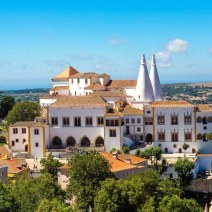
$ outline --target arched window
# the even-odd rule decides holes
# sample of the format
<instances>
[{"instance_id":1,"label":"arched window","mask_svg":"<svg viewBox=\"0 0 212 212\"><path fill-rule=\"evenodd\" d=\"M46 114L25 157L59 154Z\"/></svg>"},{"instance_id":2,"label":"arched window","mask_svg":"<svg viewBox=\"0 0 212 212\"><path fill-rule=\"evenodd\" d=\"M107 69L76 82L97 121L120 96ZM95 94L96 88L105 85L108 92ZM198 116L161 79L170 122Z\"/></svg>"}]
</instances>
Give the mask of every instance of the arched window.
<instances>
[{"instance_id":1,"label":"arched window","mask_svg":"<svg viewBox=\"0 0 212 212\"><path fill-rule=\"evenodd\" d=\"M192 148L192 153L196 153L196 149Z\"/></svg>"},{"instance_id":2,"label":"arched window","mask_svg":"<svg viewBox=\"0 0 212 212\"><path fill-rule=\"evenodd\" d=\"M146 143L150 143L151 144L153 140L152 135L153 134L147 134L146 137Z\"/></svg>"},{"instance_id":3,"label":"arched window","mask_svg":"<svg viewBox=\"0 0 212 212\"><path fill-rule=\"evenodd\" d=\"M182 153L182 149L180 147L179 149L179 153Z\"/></svg>"},{"instance_id":4,"label":"arched window","mask_svg":"<svg viewBox=\"0 0 212 212\"><path fill-rule=\"evenodd\" d=\"M76 144L76 139L75 141L74 137L70 136L70 138L69 136L66 142L66 146L68 147L69 146L75 146Z\"/></svg>"},{"instance_id":5,"label":"arched window","mask_svg":"<svg viewBox=\"0 0 212 212\"><path fill-rule=\"evenodd\" d=\"M208 119L208 123L212 123L212 116L209 116Z\"/></svg>"},{"instance_id":6,"label":"arched window","mask_svg":"<svg viewBox=\"0 0 212 212\"><path fill-rule=\"evenodd\" d=\"M81 141L81 147L90 147L90 141L88 137L84 136Z\"/></svg>"},{"instance_id":7,"label":"arched window","mask_svg":"<svg viewBox=\"0 0 212 212\"><path fill-rule=\"evenodd\" d=\"M202 140L203 138L201 133L198 133L197 138L197 140Z\"/></svg>"},{"instance_id":8,"label":"arched window","mask_svg":"<svg viewBox=\"0 0 212 212\"><path fill-rule=\"evenodd\" d=\"M202 117L198 116L200 117L197 117L197 123L202 123Z\"/></svg>"},{"instance_id":9,"label":"arched window","mask_svg":"<svg viewBox=\"0 0 212 212\"><path fill-rule=\"evenodd\" d=\"M207 138L207 134L205 134L207 133L203 134L203 141L208 141Z\"/></svg>"},{"instance_id":10,"label":"arched window","mask_svg":"<svg viewBox=\"0 0 212 212\"><path fill-rule=\"evenodd\" d=\"M203 117L203 124L207 124L207 117Z\"/></svg>"},{"instance_id":11,"label":"arched window","mask_svg":"<svg viewBox=\"0 0 212 212\"><path fill-rule=\"evenodd\" d=\"M97 138L95 142L95 145L98 146L104 146L104 139L100 136L98 137Z\"/></svg>"},{"instance_id":12,"label":"arched window","mask_svg":"<svg viewBox=\"0 0 212 212\"><path fill-rule=\"evenodd\" d=\"M52 142L52 146L57 147L61 147L62 145L62 140L57 136L53 138Z\"/></svg>"},{"instance_id":13,"label":"arched window","mask_svg":"<svg viewBox=\"0 0 212 212\"><path fill-rule=\"evenodd\" d=\"M165 148L165 153L168 153L168 148Z\"/></svg>"}]
</instances>

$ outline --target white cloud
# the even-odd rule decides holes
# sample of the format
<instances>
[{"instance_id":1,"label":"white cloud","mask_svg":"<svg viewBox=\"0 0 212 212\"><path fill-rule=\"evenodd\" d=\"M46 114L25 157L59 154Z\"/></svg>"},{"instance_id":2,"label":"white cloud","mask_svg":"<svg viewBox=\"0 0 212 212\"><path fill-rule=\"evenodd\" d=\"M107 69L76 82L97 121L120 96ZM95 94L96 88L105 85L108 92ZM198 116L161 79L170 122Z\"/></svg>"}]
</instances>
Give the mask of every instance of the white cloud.
<instances>
[{"instance_id":1,"label":"white cloud","mask_svg":"<svg viewBox=\"0 0 212 212\"><path fill-rule=\"evenodd\" d=\"M164 51L158 51L160 52L156 52L155 55L158 62L158 67L163 68L167 68L171 66L170 60L171 62L171 56L170 52Z\"/></svg>"},{"instance_id":2,"label":"white cloud","mask_svg":"<svg viewBox=\"0 0 212 212\"><path fill-rule=\"evenodd\" d=\"M175 53L185 52L188 48L188 42L185 40L177 39L173 39L175 40L172 40L168 43L167 48L168 51Z\"/></svg>"}]
</instances>

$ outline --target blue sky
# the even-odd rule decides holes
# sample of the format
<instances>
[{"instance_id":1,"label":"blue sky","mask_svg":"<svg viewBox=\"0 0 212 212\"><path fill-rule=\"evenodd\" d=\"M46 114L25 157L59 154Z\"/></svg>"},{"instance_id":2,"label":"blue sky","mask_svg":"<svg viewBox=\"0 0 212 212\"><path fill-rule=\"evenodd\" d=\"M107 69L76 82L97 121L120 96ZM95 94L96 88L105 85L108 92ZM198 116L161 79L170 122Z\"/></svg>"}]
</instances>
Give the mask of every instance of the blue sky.
<instances>
[{"instance_id":1,"label":"blue sky","mask_svg":"<svg viewBox=\"0 0 212 212\"><path fill-rule=\"evenodd\" d=\"M95 72L99 73L106 72L114 79L137 79L141 54L145 54L148 62L152 54L156 54L160 78L162 83L208 81L212 81L212 2L195 0L160 1L136 0L127 1L111 0L104 1L84 0L29 0L1 0L0 6L0 90L13 89L47 87L51 86L51 79L69 64L81 72Z\"/></svg>"}]
</instances>

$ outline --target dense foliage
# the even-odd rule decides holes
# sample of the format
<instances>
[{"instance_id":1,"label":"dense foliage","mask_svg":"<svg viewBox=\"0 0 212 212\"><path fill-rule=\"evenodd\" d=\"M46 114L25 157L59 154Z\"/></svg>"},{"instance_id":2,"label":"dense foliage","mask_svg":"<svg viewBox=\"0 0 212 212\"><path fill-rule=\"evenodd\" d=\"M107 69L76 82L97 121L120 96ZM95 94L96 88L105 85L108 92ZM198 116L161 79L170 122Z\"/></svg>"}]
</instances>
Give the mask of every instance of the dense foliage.
<instances>
[{"instance_id":1,"label":"dense foliage","mask_svg":"<svg viewBox=\"0 0 212 212\"><path fill-rule=\"evenodd\" d=\"M51 175L54 180L58 180L57 179L58 168L63 164L58 161L60 160L54 159L54 158L52 154L53 153L50 153L47 158L42 158L40 162L43 168L41 171L41 173L47 173Z\"/></svg>"},{"instance_id":2,"label":"dense foliage","mask_svg":"<svg viewBox=\"0 0 212 212\"><path fill-rule=\"evenodd\" d=\"M178 177L180 184L182 187L183 188L188 185L189 185L192 179L193 179L193 175L192 172L191 172L194 167L194 162L189 160L186 158L182 159L179 159L174 165L174 170L178 173Z\"/></svg>"},{"instance_id":3,"label":"dense foliage","mask_svg":"<svg viewBox=\"0 0 212 212\"><path fill-rule=\"evenodd\" d=\"M163 174L167 169L168 164L167 163L165 159L165 158L162 157L162 151L160 147L150 147L150 148L143 150L145 151L140 151L140 149L139 148L136 152L136 155L143 158L149 159L151 163L152 168L158 172L159 174Z\"/></svg>"},{"instance_id":4,"label":"dense foliage","mask_svg":"<svg viewBox=\"0 0 212 212\"><path fill-rule=\"evenodd\" d=\"M7 114L6 120L8 124L12 124L19 121L33 121L35 117L39 116L40 114L40 108L38 103L32 102L19 102L15 104L11 111L9 111L8 116Z\"/></svg>"},{"instance_id":5,"label":"dense foliage","mask_svg":"<svg viewBox=\"0 0 212 212\"><path fill-rule=\"evenodd\" d=\"M75 155L70 161L70 165L69 176L70 177L68 190L68 194L70 198L74 196L76 197L76 203L78 208L82 210L86 210L89 206L93 207L94 198L100 188L101 184L105 179L113 177L113 175L110 171L110 166L107 160L102 157L98 152L92 151L90 152L80 153Z\"/></svg>"},{"instance_id":6,"label":"dense foliage","mask_svg":"<svg viewBox=\"0 0 212 212\"><path fill-rule=\"evenodd\" d=\"M12 109L15 104L15 101L13 97L7 96L5 96L1 98L0 103L0 118L5 118L10 110Z\"/></svg>"}]
</instances>

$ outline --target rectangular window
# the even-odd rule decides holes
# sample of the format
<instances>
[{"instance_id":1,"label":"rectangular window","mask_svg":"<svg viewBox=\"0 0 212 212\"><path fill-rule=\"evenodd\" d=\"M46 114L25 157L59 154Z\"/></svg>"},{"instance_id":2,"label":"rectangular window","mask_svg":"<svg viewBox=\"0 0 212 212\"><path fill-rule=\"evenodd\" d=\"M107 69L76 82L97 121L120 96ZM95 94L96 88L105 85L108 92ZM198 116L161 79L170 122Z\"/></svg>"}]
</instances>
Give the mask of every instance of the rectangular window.
<instances>
[{"instance_id":1,"label":"rectangular window","mask_svg":"<svg viewBox=\"0 0 212 212\"><path fill-rule=\"evenodd\" d=\"M119 121L118 120L108 119L110 120L106 120L106 126L119 126Z\"/></svg>"},{"instance_id":2,"label":"rectangular window","mask_svg":"<svg viewBox=\"0 0 212 212\"><path fill-rule=\"evenodd\" d=\"M37 141L35 144L35 147L39 147L39 143Z\"/></svg>"},{"instance_id":3,"label":"rectangular window","mask_svg":"<svg viewBox=\"0 0 212 212\"><path fill-rule=\"evenodd\" d=\"M34 129L34 135L39 135L39 129Z\"/></svg>"},{"instance_id":4,"label":"rectangular window","mask_svg":"<svg viewBox=\"0 0 212 212\"><path fill-rule=\"evenodd\" d=\"M26 134L26 128L22 128L22 134Z\"/></svg>"},{"instance_id":5,"label":"rectangular window","mask_svg":"<svg viewBox=\"0 0 212 212\"><path fill-rule=\"evenodd\" d=\"M145 117L145 121L144 119L145 125L152 125L153 121L152 122L152 117Z\"/></svg>"},{"instance_id":6,"label":"rectangular window","mask_svg":"<svg viewBox=\"0 0 212 212\"><path fill-rule=\"evenodd\" d=\"M171 125L178 125L178 116L176 115L171 115Z\"/></svg>"},{"instance_id":7,"label":"rectangular window","mask_svg":"<svg viewBox=\"0 0 212 212\"><path fill-rule=\"evenodd\" d=\"M140 124L141 123L141 119L139 118L137 118L137 123Z\"/></svg>"},{"instance_id":8,"label":"rectangular window","mask_svg":"<svg viewBox=\"0 0 212 212\"><path fill-rule=\"evenodd\" d=\"M74 117L74 126L76 127L80 127L81 125L81 117Z\"/></svg>"},{"instance_id":9,"label":"rectangular window","mask_svg":"<svg viewBox=\"0 0 212 212\"><path fill-rule=\"evenodd\" d=\"M86 117L85 121L85 125L88 126L92 126L93 124L93 118L91 117Z\"/></svg>"},{"instance_id":10,"label":"rectangular window","mask_svg":"<svg viewBox=\"0 0 212 212\"><path fill-rule=\"evenodd\" d=\"M172 142L177 142L178 140L178 132L172 132L171 136L172 138Z\"/></svg>"},{"instance_id":11,"label":"rectangular window","mask_svg":"<svg viewBox=\"0 0 212 212\"><path fill-rule=\"evenodd\" d=\"M189 125L187 124L191 124L192 120L191 115L185 115L184 118L184 124Z\"/></svg>"},{"instance_id":12,"label":"rectangular window","mask_svg":"<svg viewBox=\"0 0 212 212\"><path fill-rule=\"evenodd\" d=\"M15 146L15 142L13 140L12 142L12 146Z\"/></svg>"},{"instance_id":13,"label":"rectangular window","mask_svg":"<svg viewBox=\"0 0 212 212\"><path fill-rule=\"evenodd\" d=\"M26 141L26 139L23 139L23 143L27 142Z\"/></svg>"},{"instance_id":14,"label":"rectangular window","mask_svg":"<svg viewBox=\"0 0 212 212\"><path fill-rule=\"evenodd\" d=\"M133 124L135 124L135 119L133 117L131 120L132 125Z\"/></svg>"},{"instance_id":15,"label":"rectangular window","mask_svg":"<svg viewBox=\"0 0 212 212\"><path fill-rule=\"evenodd\" d=\"M164 125L165 123L165 116L163 115L159 115L158 118L158 125Z\"/></svg>"},{"instance_id":16,"label":"rectangular window","mask_svg":"<svg viewBox=\"0 0 212 212\"><path fill-rule=\"evenodd\" d=\"M139 127L137 127L137 132L141 132L141 128Z\"/></svg>"},{"instance_id":17,"label":"rectangular window","mask_svg":"<svg viewBox=\"0 0 212 212\"><path fill-rule=\"evenodd\" d=\"M104 117L97 117L97 125L104 125Z\"/></svg>"},{"instance_id":18,"label":"rectangular window","mask_svg":"<svg viewBox=\"0 0 212 212\"><path fill-rule=\"evenodd\" d=\"M192 139L192 133L190 132L185 132L184 137L185 137L185 141L191 141Z\"/></svg>"},{"instance_id":19,"label":"rectangular window","mask_svg":"<svg viewBox=\"0 0 212 212\"><path fill-rule=\"evenodd\" d=\"M85 79L85 84L88 84L88 79Z\"/></svg>"},{"instance_id":20,"label":"rectangular window","mask_svg":"<svg viewBox=\"0 0 212 212\"><path fill-rule=\"evenodd\" d=\"M116 137L116 130L114 129L110 129L109 134L110 137Z\"/></svg>"},{"instance_id":21,"label":"rectangular window","mask_svg":"<svg viewBox=\"0 0 212 212\"><path fill-rule=\"evenodd\" d=\"M13 128L13 134L18 134L18 128Z\"/></svg>"},{"instance_id":22,"label":"rectangular window","mask_svg":"<svg viewBox=\"0 0 212 212\"><path fill-rule=\"evenodd\" d=\"M158 132L158 141L165 141L165 132Z\"/></svg>"},{"instance_id":23,"label":"rectangular window","mask_svg":"<svg viewBox=\"0 0 212 212\"><path fill-rule=\"evenodd\" d=\"M125 120L127 125L128 123L129 125L129 119L128 118Z\"/></svg>"},{"instance_id":24,"label":"rectangular window","mask_svg":"<svg viewBox=\"0 0 212 212\"><path fill-rule=\"evenodd\" d=\"M52 116L51 121L52 126L57 126L58 124L58 117L53 117Z\"/></svg>"},{"instance_id":25,"label":"rectangular window","mask_svg":"<svg viewBox=\"0 0 212 212\"><path fill-rule=\"evenodd\" d=\"M74 84L74 79L71 79L71 83Z\"/></svg>"},{"instance_id":26,"label":"rectangular window","mask_svg":"<svg viewBox=\"0 0 212 212\"><path fill-rule=\"evenodd\" d=\"M78 77L77 81L78 85L80 83L80 79Z\"/></svg>"},{"instance_id":27,"label":"rectangular window","mask_svg":"<svg viewBox=\"0 0 212 212\"><path fill-rule=\"evenodd\" d=\"M70 121L69 117L64 117L62 118L63 122L63 126L65 127L70 126Z\"/></svg>"},{"instance_id":28,"label":"rectangular window","mask_svg":"<svg viewBox=\"0 0 212 212\"><path fill-rule=\"evenodd\" d=\"M19 139L16 139L16 142L19 142Z\"/></svg>"},{"instance_id":29,"label":"rectangular window","mask_svg":"<svg viewBox=\"0 0 212 212\"><path fill-rule=\"evenodd\" d=\"M143 141L143 135L140 135L140 141Z\"/></svg>"}]
</instances>

